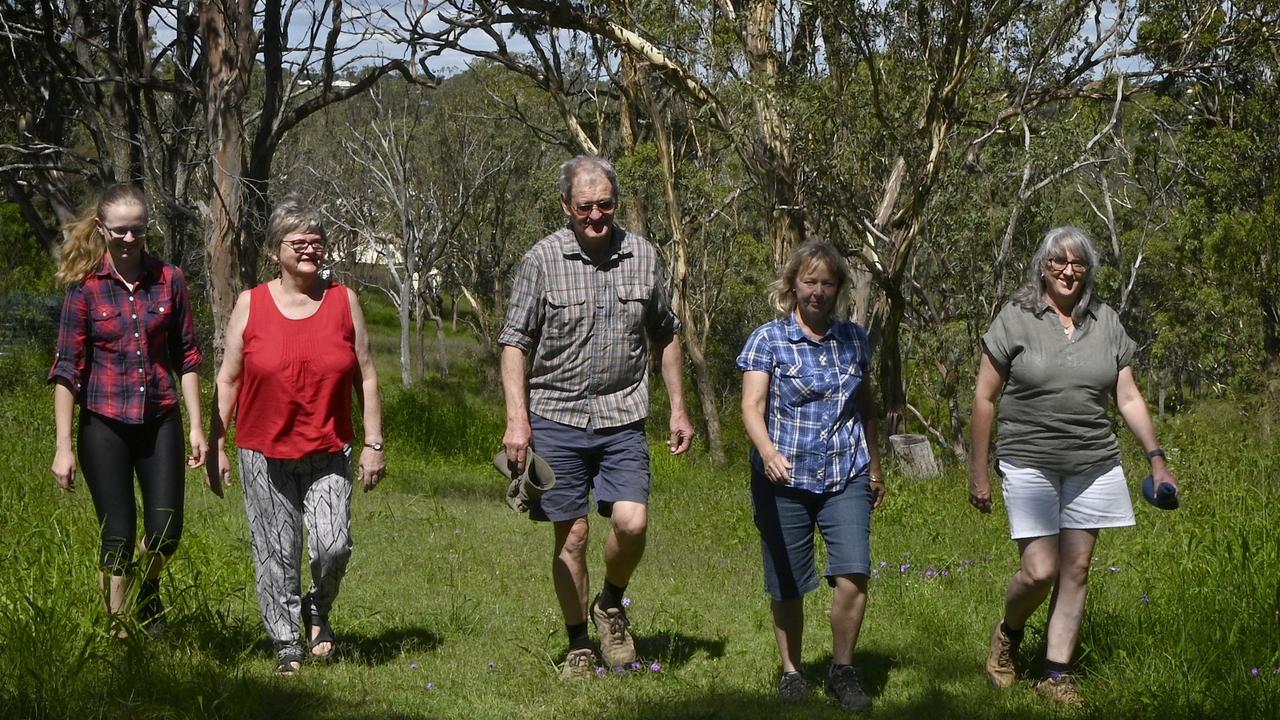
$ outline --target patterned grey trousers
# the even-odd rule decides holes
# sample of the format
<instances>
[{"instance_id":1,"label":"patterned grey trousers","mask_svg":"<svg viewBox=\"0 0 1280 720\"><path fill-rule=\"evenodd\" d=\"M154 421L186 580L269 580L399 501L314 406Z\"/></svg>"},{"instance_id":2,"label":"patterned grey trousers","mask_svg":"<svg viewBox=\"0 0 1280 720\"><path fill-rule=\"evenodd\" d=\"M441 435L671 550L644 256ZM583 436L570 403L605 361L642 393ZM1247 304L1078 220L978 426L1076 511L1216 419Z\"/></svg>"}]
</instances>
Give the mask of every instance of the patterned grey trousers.
<instances>
[{"instance_id":1,"label":"patterned grey trousers","mask_svg":"<svg viewBox=\"0 0 1280 720\"><path fill-rule=\"evenodd\" d=\"M351 482L351 451L314 454L299 460L271 459L254 450L239 449L239 459L255 566L257 594L265 627L279 654L302 648L300 623L302 599L300 595L302 523L308 530L312 585L309 590L315 613L327 617L339 589L353 546L350 530Z\"/></svg>"}]
</instances>

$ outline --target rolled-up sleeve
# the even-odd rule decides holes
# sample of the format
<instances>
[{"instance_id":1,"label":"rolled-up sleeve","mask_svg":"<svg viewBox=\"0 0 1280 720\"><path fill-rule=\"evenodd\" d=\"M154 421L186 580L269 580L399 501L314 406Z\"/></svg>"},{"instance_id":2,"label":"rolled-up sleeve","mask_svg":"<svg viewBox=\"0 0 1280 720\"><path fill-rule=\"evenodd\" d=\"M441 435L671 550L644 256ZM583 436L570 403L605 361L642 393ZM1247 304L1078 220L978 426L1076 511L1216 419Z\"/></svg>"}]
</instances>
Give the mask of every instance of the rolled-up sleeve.
<instances>
[{"instance_id":1,"label":"rolled-up sleeve","mask_svg":"<svg viewBox=\"0 0 1280 720\"><path fill-rule=\"evenodd\" d=\"M173 285L174 320L178 331L170 334L171 350L170 358L181 360L180 375L196 371L202 363L203 355L198 345L195 330L194 315L190 303L188 287L183 274L177 267L172 267L171 281Z\"/></svg>"},{"instance_id":2,"label":"rolled-up sleeve","mask_svg":"<svg viewBox=\"0 0 1280 720\"><path fill-rule=\"evenodd\" d=\"M89 325L86 299L81 285L75 285L68 288L64 301L60 320L56 352L54 361L47 378L47 383L59 382L65 385L78 397L82 390L88 371Z\"/></svg>"},{"instance_id":3,"label":"rolled-up sleeve","mask_svg":"<svg viewBox=\"0 0 1280 720\"><path fill-rule=\"evenodd\" d=\"M540 335L543 319L543 309L541 300L542 288L542 273L538 262L532 252L525 255L518 268L506 313L503 326L498 338L498 345L516 347L526 354L531 353L537 344Z\"/></svg>"},{"instance_id":4,"label":"rolled-up sleeve","mask_svg":"<svg viewBox=\"0 0 1280 720\"><path fill-rule=\"evenodd\" d=\"M654 280L646 316L646 331L654 345L662 346L680 331L681 324L673 309L667 272L659 259L655 259Z\"/></svg>"}]
</instances>

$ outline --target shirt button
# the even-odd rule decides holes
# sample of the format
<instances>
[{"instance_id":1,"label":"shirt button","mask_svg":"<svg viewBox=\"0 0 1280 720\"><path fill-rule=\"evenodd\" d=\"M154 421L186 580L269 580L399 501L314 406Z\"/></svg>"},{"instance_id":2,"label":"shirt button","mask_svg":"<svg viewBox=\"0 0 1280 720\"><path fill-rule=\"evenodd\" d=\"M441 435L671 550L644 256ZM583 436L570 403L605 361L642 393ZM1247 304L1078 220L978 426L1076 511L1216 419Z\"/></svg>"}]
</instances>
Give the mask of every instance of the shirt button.
<instances>
[{"instance_id":1,"label":"shirt button","mask_svg":"<svg viewBox=\"0 0 1280 720\"><path fill-rule=\"evenodd\" d=\"M143 387L139 387L139 392L144 392L145 390L145 388Z\"/></svg>"},{"instance_id":2,"label":"shirt button","mask_svg":"<svg viewBox=\"0 0 1280 720\"><path fill-rule=\"evenodd\" d=\"M132 296L130 296L129 299L132 303L134 301L134 297Z\"/></svg>"},{"instance_id":3,"label":"shirt button","mask_svg":"<svg viewBox=\"0 0 1280 720\"><path fill-rule=\"evenodd\" d=\"M137 315L136 314L132 314L131 317L132 319L136 319L137 317Z\"/></svg>"},{"instance_id":4,"label":"shirt button","mask_svg":"<svg viewBox=\"0 0 1280 720\"><path fill-rule=\"evenodd\" d=\"M134 333L135 338L139 337L139 333L137 332Z\"/></svg>"}]
</instances>

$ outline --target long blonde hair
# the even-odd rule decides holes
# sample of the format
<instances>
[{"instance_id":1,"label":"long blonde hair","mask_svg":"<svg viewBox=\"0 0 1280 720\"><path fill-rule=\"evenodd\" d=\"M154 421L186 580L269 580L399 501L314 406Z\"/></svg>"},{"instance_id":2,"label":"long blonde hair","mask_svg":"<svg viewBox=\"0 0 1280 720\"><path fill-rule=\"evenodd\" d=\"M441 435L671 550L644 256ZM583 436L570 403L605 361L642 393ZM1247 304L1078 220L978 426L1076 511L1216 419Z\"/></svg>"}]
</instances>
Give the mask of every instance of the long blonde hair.
<instances>
[{"instance_id":1,"label":"long blonde hair","mask_svg":"<svg viewBox=\"0 0 1280 720\"><path fill-rule=\"evenodd\" d=\"M64 227L65 240L59 248L58 257L59 267L54 276L59 282L68 285L82 281L96 268L106 250L105 240L96 227L106 208L117 204L134 203L146 208L145 196L136 185L120 183L111 185L100 194L96 202L87 206L76 220Z\"/></svg>"}]
</instances>

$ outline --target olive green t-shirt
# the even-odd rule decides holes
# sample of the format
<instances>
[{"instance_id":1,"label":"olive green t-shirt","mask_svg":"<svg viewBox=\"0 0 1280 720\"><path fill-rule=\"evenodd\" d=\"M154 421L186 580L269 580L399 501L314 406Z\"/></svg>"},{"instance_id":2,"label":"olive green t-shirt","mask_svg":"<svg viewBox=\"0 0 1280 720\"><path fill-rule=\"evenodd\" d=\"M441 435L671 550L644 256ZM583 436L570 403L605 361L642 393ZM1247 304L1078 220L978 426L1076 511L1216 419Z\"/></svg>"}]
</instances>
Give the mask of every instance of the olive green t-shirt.
<instances>
[{"instance_id":1,"label":"olive green t-shirt","mask_svg":"<svg viewBox=\"0 0 1280 720\"><path fill-rule=\"evenodd\" d=\"M1069 338L1046 302L1034 313L1009 302L1001 311L981 340L992 360L1009 374L999 404L996 452L999 459L1021 466L1060 472L1077 472L1106 462L1120 463L1120 452L1108 410L1120 370L1129 365L1137 345L1125 332L1113 307L1094 301L1083 322Z\"/></svg>"}]
</instances>

